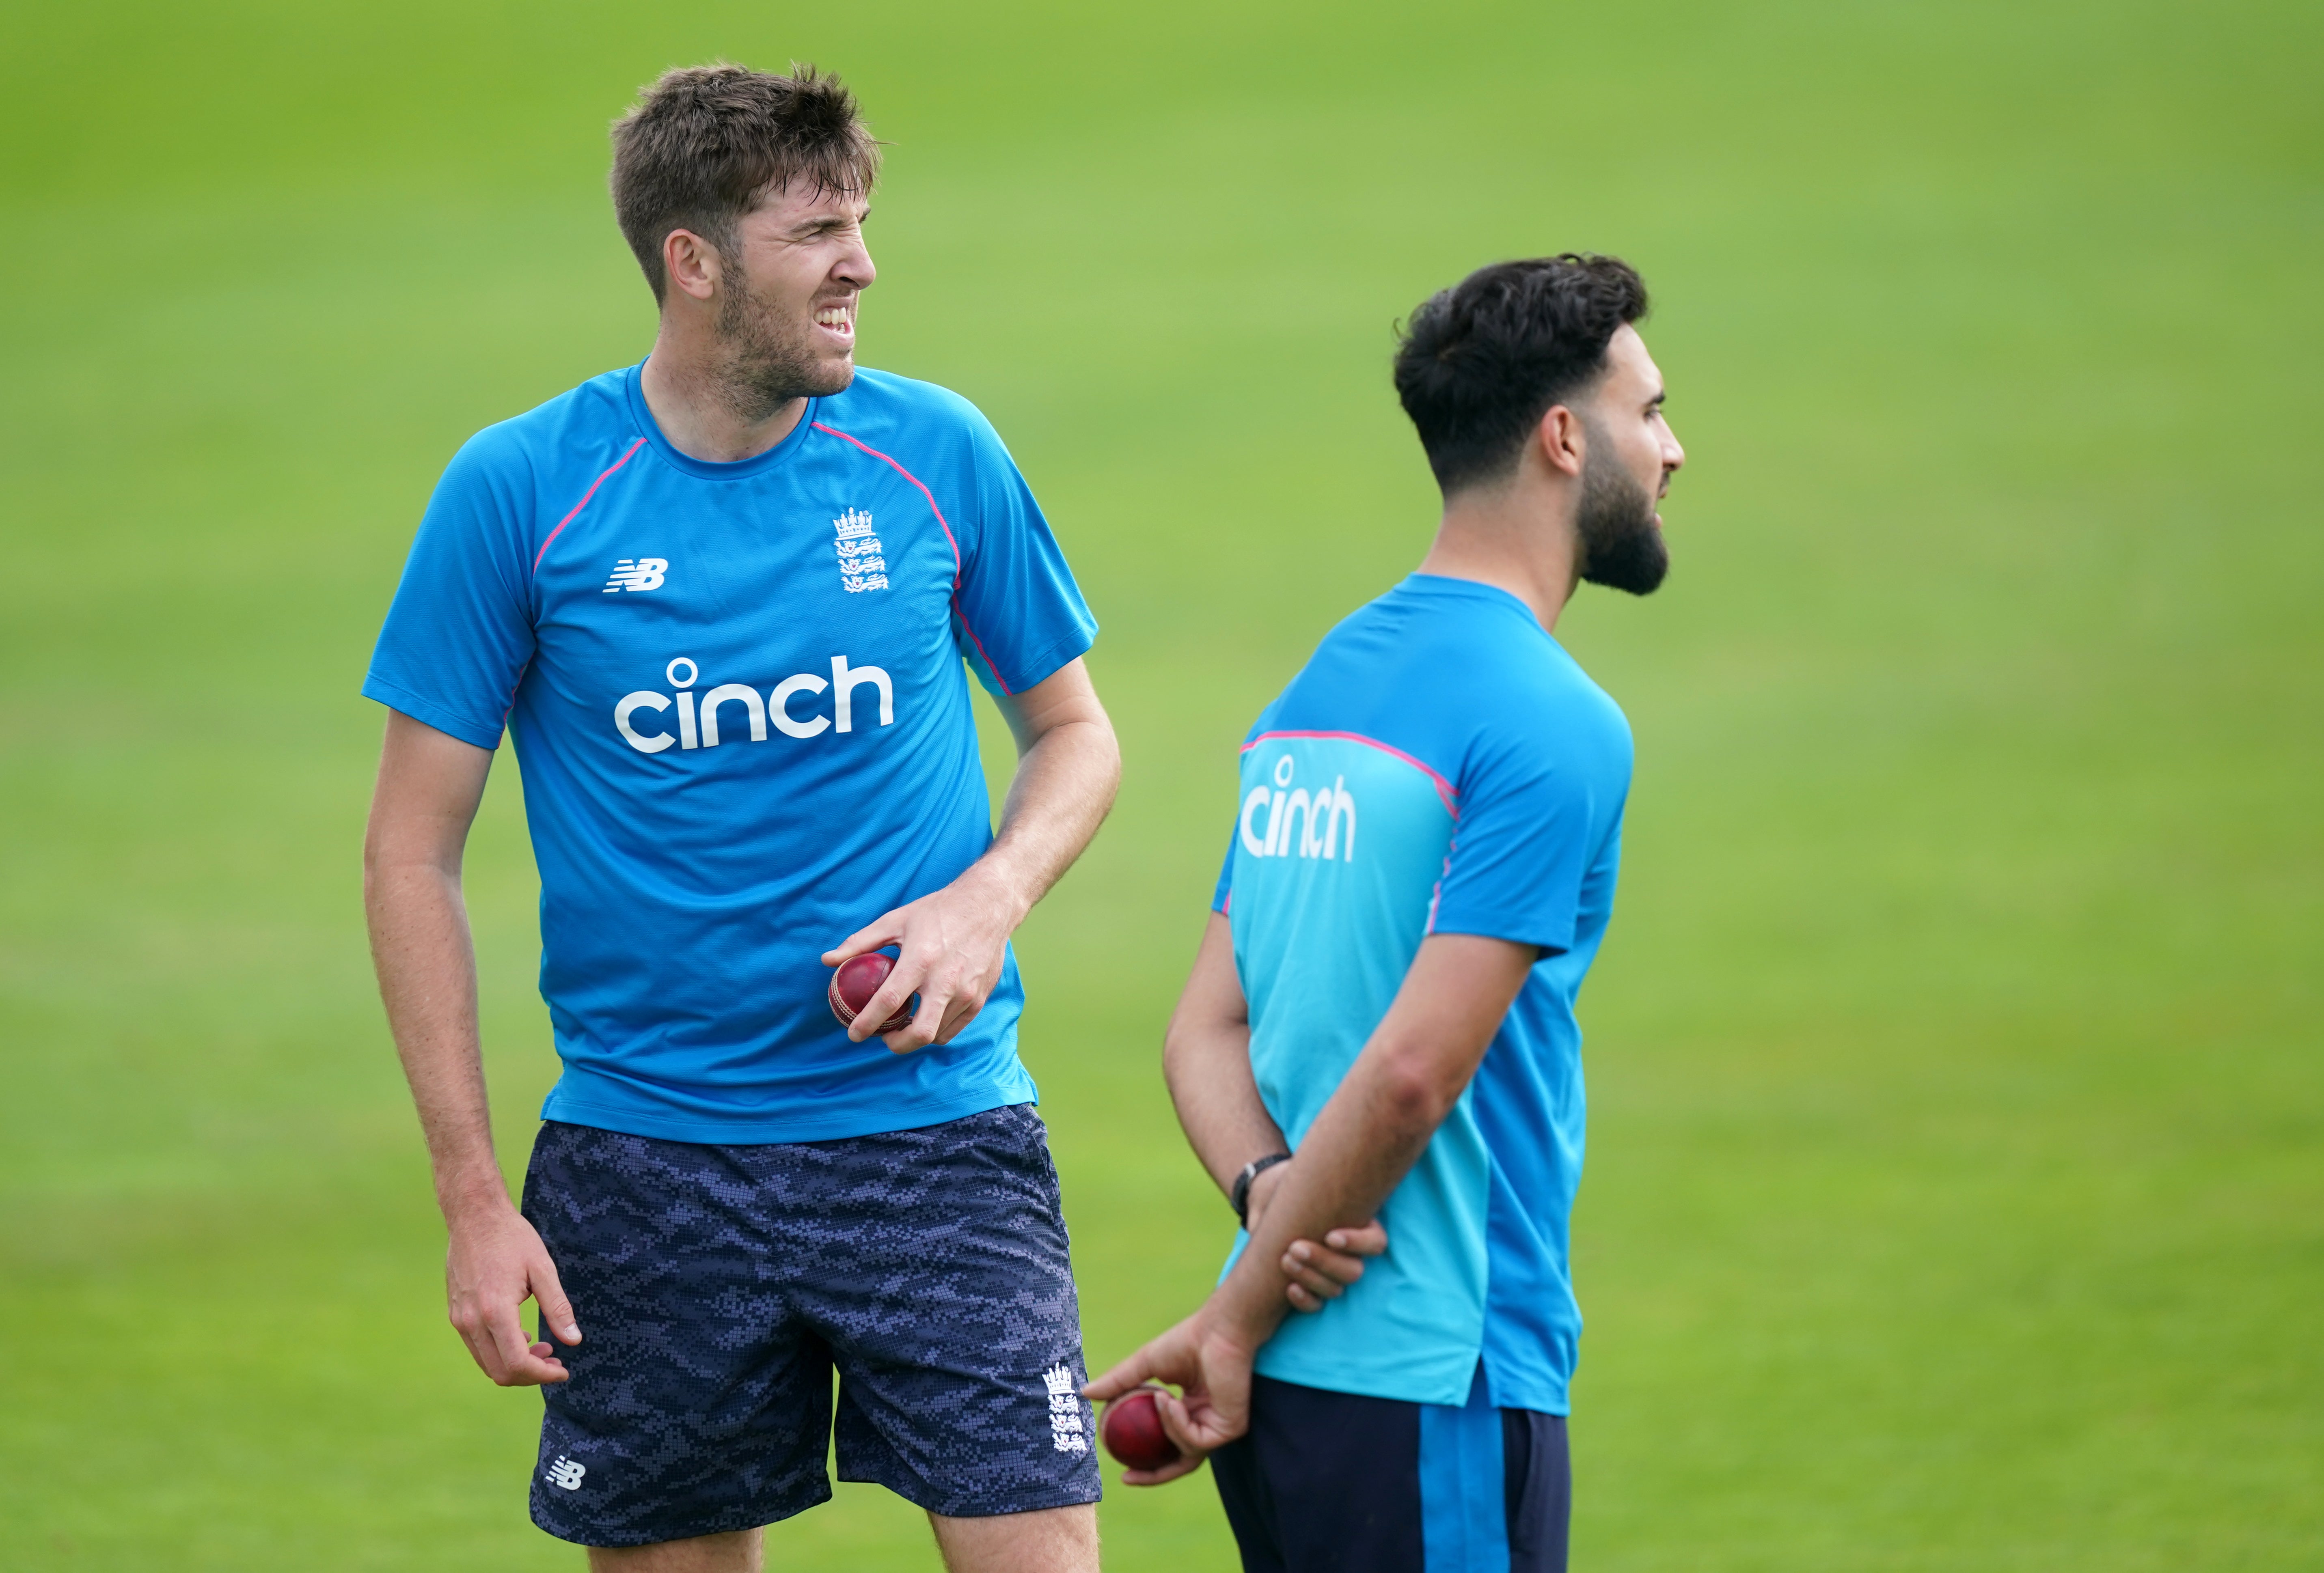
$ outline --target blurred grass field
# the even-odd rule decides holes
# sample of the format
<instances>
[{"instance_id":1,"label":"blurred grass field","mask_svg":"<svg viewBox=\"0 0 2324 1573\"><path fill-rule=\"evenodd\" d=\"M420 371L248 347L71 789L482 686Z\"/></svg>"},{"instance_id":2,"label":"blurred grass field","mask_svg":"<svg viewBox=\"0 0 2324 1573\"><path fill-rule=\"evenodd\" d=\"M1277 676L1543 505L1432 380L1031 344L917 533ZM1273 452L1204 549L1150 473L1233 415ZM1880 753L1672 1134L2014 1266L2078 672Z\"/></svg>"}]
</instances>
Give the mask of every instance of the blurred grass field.
<instances>
[{"instance_id":1,"label":"blurred grass field","mask_svg":"<svg viewBox=\"0 0 2324 1573\"><path fill-rule=\"evenodd\" d=\"M1640 756L1616 926L1586 998L1594 1146L1576 1230L1587 1332L1576 1412L1578 1569L2286 1569L2324 1567L2324 546L2313 487L2324 160L2313 5L1773 4L1748 8L871 6L839 14L420 0L396 6L8 5L0 139L0 1565L11 1568L576 1568L523 1510L538 1399L484 1384L441 1320L440 1228L361 944L356 851L381 716L355 690L423 498L465 435L646 350L651 306L606 212L603 124L666 64L816 60L850 77L890 148L862 358L960 389L991 414L1042 496L1106 628L1092 663L1121 730L1129 775L1110 827L1025 931L1027 1042L1065 1182L1093 1361L1109 1361L1199 1297L1230 1231L1169 1117L1155 1060L1231 812L1233 741L1327 626L1417 559L1434 495L1384 375L1391 320L1477 262L1575 246L1619 252L1646 272L1687 468L1667 510L1677 571L1650 602L1582 594L1560 632L1631 715ZM503 1158L519 1166L554 1062L533 984L535 888L507 756L468 863ZM934 1568L919 1515L872 1487L779 1530L770 1567ZM1233 1561L1208 1483L1108 1497L1110 1568L1224 1570Z\"/></svg>"}]
</instances>

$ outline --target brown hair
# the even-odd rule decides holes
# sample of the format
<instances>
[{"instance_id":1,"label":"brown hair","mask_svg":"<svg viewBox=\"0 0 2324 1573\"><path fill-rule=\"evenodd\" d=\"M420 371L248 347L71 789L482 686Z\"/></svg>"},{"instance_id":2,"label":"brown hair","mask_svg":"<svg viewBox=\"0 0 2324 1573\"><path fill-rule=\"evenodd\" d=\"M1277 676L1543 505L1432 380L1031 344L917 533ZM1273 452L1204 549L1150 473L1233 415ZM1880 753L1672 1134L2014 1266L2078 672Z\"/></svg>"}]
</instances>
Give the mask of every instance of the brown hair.
<instances>
[{"instance_id":1,"label":"brown hair","mask_svg":"<svg viewBox=\"0 0 2324 1573\"><path fill-rule=\"evenodd\" d=\"M613 124L611 189L618 223L659 302L667 290L662 244L672 229L687 228L730 253L737 223L768 196L803 179L817 192L869 193L878 175L881 146L862 124L854 97L837 77L795 64L788 78L722 63L670 69L642 91L640 102Z\"/></svg>"}]
</instances>

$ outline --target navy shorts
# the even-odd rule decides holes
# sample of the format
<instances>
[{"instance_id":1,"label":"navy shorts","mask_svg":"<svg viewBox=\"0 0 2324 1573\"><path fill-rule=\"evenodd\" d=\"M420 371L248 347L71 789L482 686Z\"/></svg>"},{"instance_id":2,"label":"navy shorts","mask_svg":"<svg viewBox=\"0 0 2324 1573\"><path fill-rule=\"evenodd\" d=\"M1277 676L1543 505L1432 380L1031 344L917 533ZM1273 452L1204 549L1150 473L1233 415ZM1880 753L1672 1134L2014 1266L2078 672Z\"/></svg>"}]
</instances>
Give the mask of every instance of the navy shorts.
<instances>
[{"instance_id":1,"label":"navy shorts","mask_svg":"<svg viewBox=\"0 0 2324 1573\"><path fill-rule=\"evenodd\" d=\"M1259 1376L1254 1379L1250 1426L1244 1437L1210 1455L1214 1479L1249 1573L1564 1573L1571 1493L1565 1417L1522 1410L1497 1410L1485 1403L1481 1372L1465 1408L1338 1394Z\"/></svg>"},{"instance_id":2,"label":"navy shorts","mask_svg":"<svg viewBox=\"0 0 2324 1573\"><path fill-rule=\"evenodd\" d=\"M829 1499L825 1452L835 1438L841 1479L881 1484L927 1510L950 1516L985 1516L1093 1503L1100 1495L1074 1286L1055 1171L1035 1109L1017 1105L921 1129L800 1144L696 1145L550 1122L535 1141L522 1210L546 1242L585 1338L578 1346L556 1345L571 1380L542 1388L547 1406L530 1500L533 1521L551 1535L589 1546L627 1547L761 1526Z\"/></svg>"}]
</instances>

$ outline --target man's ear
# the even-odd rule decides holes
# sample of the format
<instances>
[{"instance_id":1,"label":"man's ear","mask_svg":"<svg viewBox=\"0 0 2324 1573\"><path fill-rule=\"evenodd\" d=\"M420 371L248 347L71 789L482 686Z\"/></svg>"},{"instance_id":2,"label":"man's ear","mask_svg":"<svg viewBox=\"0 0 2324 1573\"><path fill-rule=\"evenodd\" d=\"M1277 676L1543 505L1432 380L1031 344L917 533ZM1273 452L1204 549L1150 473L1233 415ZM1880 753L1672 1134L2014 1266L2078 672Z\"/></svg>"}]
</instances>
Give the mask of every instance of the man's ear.
<instances>
[{"instance_id":1,"label":"man's ear","mask_svg":"<svg viewBox=\"0 0 2324 1573\"><path fill-rule=\"evenodd\" d=\"M670 289L699 300L708 300L714 294L720 279L721 260L716 248L693 232L680 228L668 233L662 245L666 276Z\"/></svg>"},{"instance_id":2,"label":"man's ear","mask_svg":"<svg viewBox=\"0 0 2324 1573\"><path fill-rule=\"evenodd\" d=\"M1536 428L1534 439L1545 463L1556 474L1577 478L1582 474L1586 455L1586 431L1579 413L1565 404L1554 404L1545 412Z\"/></svg>"}]
</instances>

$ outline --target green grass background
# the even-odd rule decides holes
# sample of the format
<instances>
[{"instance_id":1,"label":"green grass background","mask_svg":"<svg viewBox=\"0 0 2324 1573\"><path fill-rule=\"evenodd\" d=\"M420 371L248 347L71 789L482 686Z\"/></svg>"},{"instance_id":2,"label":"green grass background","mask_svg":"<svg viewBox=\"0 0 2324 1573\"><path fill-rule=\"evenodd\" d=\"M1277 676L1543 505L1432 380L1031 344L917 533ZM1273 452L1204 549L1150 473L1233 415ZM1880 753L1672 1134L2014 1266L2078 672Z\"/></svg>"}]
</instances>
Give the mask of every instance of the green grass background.
<instances>
[{"instance_id":1,"label":"green grass background","mask_svg":"<svg viewBox=\"0 0 2324 1573\"><path fill-rule=\"evenodd\" d=\"M1156 1057L1232 808L1231 744L1326 626L1417 559L1434 496L1384 377L1391 320L1480 262L1579 245L1636 261L1661 302L1648 330L1691 459L1666 511L1678 568L1650 602L1584 592L1560 631L1633 718L1639 760L1618 922L1585 1000L1595 1128L1575 1246L1589 1329L1575 1403L1580 1569L2278 1569L2324 1568L2324 1077L2317 1025L2324 926L2324 542L2314 499L2322 14L2310 5L1796 0L1757 5L633 6L410 0L395 6L10 5L0 76L0 1564L11 1568L572 1568L522 1507L538 1399L484 1384L441 1320L440 1229L362 947L356 851L381 716L355 691L423 498L464 436L645 351L652 316L603 198L604 124L658 69L715 56L843 69L891 147L862 341L866 362L954 385L991 414L1042 495L1106 628L1091 662L1121 729L1128 777L1109 828L1020 937L1033 1003L1024 1032L1066 1183L1093 1360L1111 1359L1199 1297L1229 1230L1169 1118ZM532 981L534 881L507 759L469 861L504 1158L517 1165L554 1062ZM931 1568L918 1513L864 1487L776 1532L773 1567ZM1116 1569L1230 1568L1215 1499L1202 1481L1107 1500Z\"/></svg>"}]
</instances>

